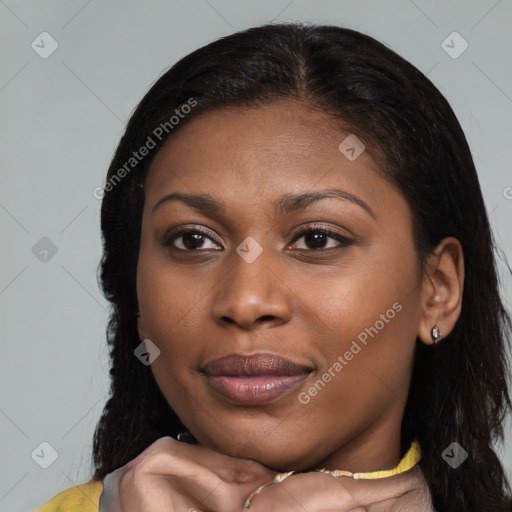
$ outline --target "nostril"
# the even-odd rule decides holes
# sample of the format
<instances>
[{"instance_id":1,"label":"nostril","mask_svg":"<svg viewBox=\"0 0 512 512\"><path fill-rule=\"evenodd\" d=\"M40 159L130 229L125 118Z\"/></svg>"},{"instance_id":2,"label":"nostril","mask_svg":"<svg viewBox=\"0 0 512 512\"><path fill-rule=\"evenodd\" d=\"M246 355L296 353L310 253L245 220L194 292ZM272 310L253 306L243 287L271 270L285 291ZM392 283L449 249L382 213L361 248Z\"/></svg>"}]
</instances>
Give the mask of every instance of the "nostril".
<instances>
[{"instance_id":1,"label":"nostril","mask_svg":"<svg viewBox=\"0 0 512 512\"><path fill-rule=\"evenodd\" d=\"M276 318L272 315L264 315L260 317L259 320L265 321L269 320L273 320Z\"/></svg>"}]
</instances>

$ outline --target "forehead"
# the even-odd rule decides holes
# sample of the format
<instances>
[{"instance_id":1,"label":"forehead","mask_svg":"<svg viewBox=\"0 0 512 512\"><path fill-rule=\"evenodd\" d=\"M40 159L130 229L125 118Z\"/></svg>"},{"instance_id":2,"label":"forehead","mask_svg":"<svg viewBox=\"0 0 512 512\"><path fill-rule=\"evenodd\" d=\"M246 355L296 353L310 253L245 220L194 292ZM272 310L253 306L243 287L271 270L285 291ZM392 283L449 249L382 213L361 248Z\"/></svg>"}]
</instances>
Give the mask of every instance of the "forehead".
<instances>
[{"instance_id":1,"label":"forehead","mask_svg":"<svg viewBox=\"0 0 512 512\"><path fill-rule=\"evenodd\" d=\"M396 192L380 175L378 166L370 156L376 148L368 147L355 159L350 159L339 148L349 136L348 145L354 140L350 131L342 131L334 120L304 104L290 100L283 100L264 106L249 108L219 108L200 115L186 124L170 137L155 157L147 177L146 187L148 203L157 201L164 191L174 187L185 193L206 193L221 197L238 197L242 202L263 203L264 198L275 199L284 193L295 193L330 187L342 187L370 199Z\"/></svg>"}]
</instances>

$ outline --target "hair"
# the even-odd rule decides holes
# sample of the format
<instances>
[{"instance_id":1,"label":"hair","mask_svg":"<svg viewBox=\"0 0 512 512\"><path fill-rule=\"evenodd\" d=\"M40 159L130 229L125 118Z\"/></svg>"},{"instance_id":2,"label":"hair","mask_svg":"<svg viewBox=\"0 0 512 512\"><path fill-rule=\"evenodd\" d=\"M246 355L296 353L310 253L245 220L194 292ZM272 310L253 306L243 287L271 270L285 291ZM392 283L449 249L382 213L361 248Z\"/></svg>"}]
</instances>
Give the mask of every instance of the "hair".
<instances>
[{"instance_id":1,"label":"hair","mask_svg":"<svg viewBox=\"0 0 512 512\"><path fill-rule=\"evenodd\" d=\"M458 512L473 510L499 512L509 510L510 485L492 443L503 442L503 420L510 409L508 349L511 320L500 297L494 241L472 156L460 124L444 96L418 69L381 43L364 34L337 26L290 23L264 25L226 36L188 54L161 76L140 102L129 121L109 167L101 211L103 246L100 286L111 307L107 336L111 360L111 393L95 430L93 452L96 481L129 462L161 436L175 436L186 429L159 390L150 367L140 363L133 353L140 341L138 336L136 278L146 174L160 146L181 127L203 113L220 107L255 108L283 99L294 99L324 113L362 140L371 155L382 163L382 173L403 193L412 211L414 240L421 270L427 257L444 237L453 236L460 241L464 254L465 272L462 311L453 331L437 345L428 346L416 340L412 379L402 422L403 447L415 437L424 452L421 464L436 510ZM455 440L468 452L468 459L455 471L442 459L442 452ZM151 141L155 146L144 159L134 161L134 152ZM180 112L178 123L168 121ZM196 106L185 110L184 104Z\"/></svg>"}]
</instances>

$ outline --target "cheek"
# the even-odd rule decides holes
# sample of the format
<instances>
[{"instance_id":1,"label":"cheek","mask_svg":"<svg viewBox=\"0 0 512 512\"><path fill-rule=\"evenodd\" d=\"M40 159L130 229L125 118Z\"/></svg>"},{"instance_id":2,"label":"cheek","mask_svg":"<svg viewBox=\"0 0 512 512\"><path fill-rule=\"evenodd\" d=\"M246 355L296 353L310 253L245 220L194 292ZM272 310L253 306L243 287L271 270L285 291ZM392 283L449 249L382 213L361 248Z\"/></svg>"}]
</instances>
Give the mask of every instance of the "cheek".
<instances>
[{"instance_id":1,"label":"cheek","mask_svg":"<svg viewBox=\"0 0 512 512\"><path fill-rule=\"evenodd\" d=\"M329 326L329 332L337 332L338 336L330 338L327 343L316 350L321 350L324 363L315 376L299 397L302 408L297 411L296 422L305 421L319 429L344 435L365 429L378 418L383 418L392 411L397 411L406 401L413 361L415 333L413 323L408 314L409 304L399 295L393 293L385 294L383 289L378 301L374 303L356 301L361 305L355 309L345 303L346 307Z\"/></svg>"},{"instance_id":2,"label":"cheek","mask_svg":"<svg viewBox=\"0 0 512 512\"><path fill-rule=\"evenodd\" d=\"M313 291L306 275L294 288L300 290L308 290L307 295L303 291L302 301L307 301L308 307L313 313L310 317L318 319L317 328L331 333L329 347L330 351L343 349L348 340L358 339L363 342L367 339L393 337L395 346L399 342L409 343L410 339L402 329L406 326L411 330L408 319L416 311L419 301L419 283L413 250L404 250L398 259L395 248L393 251L382 250L382 244L355 251L353 255L345 259L342 266L331 273L317 278ZM344 341L340 346L338 340Z\"/></svg>"},{"instance_id":3,"label":"cheek","mask_svg":"<svg viewBox=\"0 0 512 512\"><path fill-rule=\"evenodd\" d=\"M350 270L335 278L324 280L320 291L309 303L313 311L309 324L315 319L317 332L323 332L323 336L316 336L323 341L315 346L321 353L322 367L319 374L329 381L331 373L336 375L329 384L330 391L325 396L326 400L341 400L350 407L368 406L367 400L372 401L392 398L395 393L402 395L402 388L411 371L419 314L418 304L420 299L417 270L414 254L406 255L398 260L395 253L388 257L385 252L372 257L370 247L368 256L347 266ZM358 400L354 401L354 389L359 390Z\"/></svg>"},{"instance_id":4,"label":"cheek","mask_svg":"<svg viewBox=\"0 0 512 512\"><path fill-rule=\"evenodd\" d=\"M151 364L156 374L178 375L183 368L183 363L198 345L193 341L196 336L199 310L205 307L205 299L206 285L194 282L194 286L190 286L190 280L184 277L184 273L179 271L168 259L148 250L140 253L137 275L137 292L140 309L143 315L143 334L157 345L162 354Z\"/></svg>"}]
</instances>

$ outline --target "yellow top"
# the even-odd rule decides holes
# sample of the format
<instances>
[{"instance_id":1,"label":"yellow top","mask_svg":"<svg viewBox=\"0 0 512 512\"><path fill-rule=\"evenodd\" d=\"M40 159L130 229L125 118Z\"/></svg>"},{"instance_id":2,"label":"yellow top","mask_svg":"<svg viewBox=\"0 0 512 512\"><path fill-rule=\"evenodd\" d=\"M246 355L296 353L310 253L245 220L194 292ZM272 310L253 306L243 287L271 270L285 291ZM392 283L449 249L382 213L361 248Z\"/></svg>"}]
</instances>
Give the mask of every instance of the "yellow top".
<instances>
[{"instance_id":1,"label":"yellow top","mask_svg":"<svg viewBox=\"0 0 512 512\"><path fill-rule=\"evenodd\" d=\"M34 510L33 512L98 512L99 508L99 499L103 489L102 482L92 480L86 483L69 488L58 494L41 507ZM393 469L377 471L365 473L353 473L342 470L329 471L322 469L318 471L327 472L339 476L349 476L355 479L375 479L384 478L405 472L415 466L421 459L421 450L418 441L414 440L409 449L397 466ZM281 481L294 472L277 474L274 481ZM263 488L260 488L249 497L246 503L248 506L252 497L259 492Z\"/></svg>"},{"instance_id":2,"label":"yellow top","mask_svg":"<svg viewBox=\"0 0 512 512\"><path fill-rule=\"evenodd\" d=\"M34 510L33 512L98 512L99 508L99 501L103 488L102 481L92 481L66 489L55 496L43 506Z\"/></svg>"}]
</instances>

